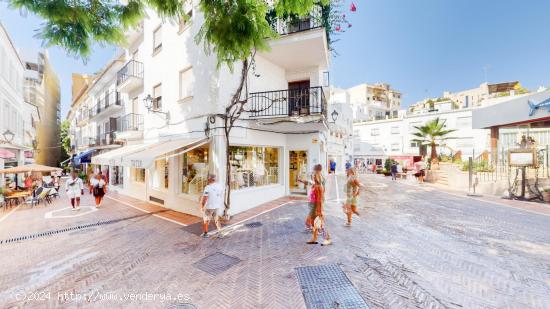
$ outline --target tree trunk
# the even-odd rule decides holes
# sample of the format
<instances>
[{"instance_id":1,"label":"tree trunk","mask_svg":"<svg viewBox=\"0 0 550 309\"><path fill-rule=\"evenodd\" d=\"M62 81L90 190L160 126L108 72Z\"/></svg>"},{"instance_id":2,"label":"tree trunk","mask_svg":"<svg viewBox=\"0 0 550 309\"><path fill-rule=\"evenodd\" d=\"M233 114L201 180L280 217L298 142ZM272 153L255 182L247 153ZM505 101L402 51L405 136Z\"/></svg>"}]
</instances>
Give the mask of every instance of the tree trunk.
<instances>
[{"instance_id":1,"label":"tree trunk","mask_svg":"<svg viewBox=\"0 0 550 309\"><path fill-rule=\"evenodd\" d=\"M230 148L229 136L231 129L230 127L227 127L227 120L225 120L226 128L224 128L225 142L225 148L226 167L225 196L224 205L225 203L224 217L229 215L229 211L231 204L231 168L230 155L229 146Z\"/></svg>"},{"instance_id":2,"label":"tree trunk","mask_svg":"<svg viewBox=\"0 0 550 309\"><path fill-rule=\"evenodd\" d=\"M436 144L437 143L433 142L431 144L431 157L432 161L437 160L437 155Z\"/></svg>"}]
</instances>

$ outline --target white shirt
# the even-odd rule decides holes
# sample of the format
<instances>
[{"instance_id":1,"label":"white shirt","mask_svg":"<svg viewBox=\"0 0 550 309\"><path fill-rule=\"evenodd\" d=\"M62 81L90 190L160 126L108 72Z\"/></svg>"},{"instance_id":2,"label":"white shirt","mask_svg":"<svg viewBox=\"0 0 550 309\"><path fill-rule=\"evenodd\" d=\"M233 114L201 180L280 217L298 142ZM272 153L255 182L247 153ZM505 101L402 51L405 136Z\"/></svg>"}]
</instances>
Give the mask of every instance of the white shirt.
<instances>
[{"instance_id":1,"label":"white shirt","mask_svg":"<svg viewBox=\"0 0 550 309\"><path fill-rule=\"evenodd\" d=\"M99 188L103 188L104 187L106 183L104 179L96 180L98 179L94 178L90 180L90 184L91 183L93 187L98 186Z\"/></svg>"},{"instance_id":2,"label":"white shirt","mask_svg":"<svg viewBox=\"0 0 550 309\"><path fill-rule=\"evenodd\" d=\"M213 183L211 184L206 186L204 190L203 196L204 196L208 198L205 206L206 209L222 209L224 206L224 190L223 186L217 183Z\"/></svg>"},{"instance_id":3,"label":"white shirt","mask_svg":"<svg viewBox=\"0 0 550 309\"><path fill-rule=\"evenodd\" d=\"M66 182L66 189L67 195L71 198L79 197L81 196L81 192L84 188L84 186L82 180L78 177L74 179L71 176Z\"/></svg>"}]
</instances>

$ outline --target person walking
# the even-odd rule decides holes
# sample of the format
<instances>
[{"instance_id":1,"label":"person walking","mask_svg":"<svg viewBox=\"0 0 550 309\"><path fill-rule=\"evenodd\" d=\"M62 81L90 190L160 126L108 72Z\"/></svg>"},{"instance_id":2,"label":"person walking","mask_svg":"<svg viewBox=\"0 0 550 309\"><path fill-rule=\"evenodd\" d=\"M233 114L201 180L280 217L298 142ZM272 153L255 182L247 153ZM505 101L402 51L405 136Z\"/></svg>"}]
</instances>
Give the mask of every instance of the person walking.
<instances>
[{"instance_id":1,"label":"person walking","mask_svg":"<svg viewBox=\"0 0 550 309\"><path fill-rule=\"evenodd\" d=\"M66 193L69 198L71 203L72 209L74 211L80 210L80 199L83 194L84 189L84 185L81 179L77 177L77 173L73 170L69 178L66 182Z\"/></svg>"},{"instance_id":2,"label":"person walking","mask_svg":"<svg viewBox=\"0 0 550 309\"><path fill-rule=\"evenodd\" d=\"M361 185L356 175L356 171L352 168L347 171L347 180L345 186L346 200L344 206L344 213L346 214L347 220L345 226L350 227L352 223L352 218L353 214L360 216L359 212L357 210L357 203Z\"/></svg>"},{"instance_id":3,"label":"person walking","mask_svg":"<svg viewBox=\"0 0 550 309\"><path fill-rule=\"evenodd\" d=\"M310 213L311 220L313 224L312 233L312 239L307 242L307 244L318 244L317 238L319 233L322 234L324 239L321 245L325 246L332 244L331 240L330 235L326 229L326 222L323 210L324 202L324 197L325 191L324 180L322 176L322 167L320 164L315 166L315 173L312 178L313 183L312 187L310 191L310 205L313 206Z\"/></svg>"},{"instance_id":4,"label":"person walking","mask_svg":"<svg viewBox=\"0 0 550 309\"><path fill-rule=\"evenodd\" d=\"M200 208L203 214L203 230L202 237L208 237L208 230L210 221L213 219L217 229L218 234L218 238L222 238L220 218L222 214L224 206L224 190L223 186L216 182L216 175L212 174L209 174L207 180L207 185L204 190L203 194L200 201Z\"/></svg>"},{"instance_id":5,"label":"person walking","mask_svg":"<svg viewBox=\"0 0 550 309\"><path fill-rule=\"evenodd\" d=\"M90 184L92 188L92 193L94 197L95 201L96 208L100 208L102 201L107 189L107 185L104 179L101 174L102 173L98 173L95 177L90 180Z\"/></svg>"},{"instance_id":6,"label":"person walking","mask_svg":"<svg viewBox=\"0 0 550 309\"><path fill-rule=\"evenodd\" d=\"M345 169L347 170L351 168L352 166L349 160L347 162L346 160Z\"/></svg>"},{"instance_id":7,"label":"person walking","mask_svg":"<svg viewBox=\"0 0 550 309\"><path fill-rule=\"evenodd\" d=\"M396 176L398 171L397 163L395 161L391 164L390 169L392 180L392 181L396 180Z\"/></svg>"},{"instance_id":8,"label":"person walking","mask_svg":"<svg viewBox=\"0 0 550 309\"><path fill-rule=\"evenodd\" d=\"M306 231L310 232L313 228L313 222L315 215L314 216L315 208L315 202L312 198L313 196L311 193L313 189L310 189L309 201L308 205L309 207L309 211L305 219ZM322 174L322 165L318 164L314 166L312 175L311 176L311 180L297 180L302 183L306 186L310 185L313 186L314 184L314 177L319 176L323 187L325 186L325 179Z\"/></svg>"},{"instance_id":9,"label":"person walking","mask_svg":"<svg viewBox=\"0 0 550 309\"><path fill-rule=\"evenodd\" d=\"M330 172L331 174L335 174L336 168L336 163L335 161L331 159L330 162Z\"/></svg>"}]
</instances>

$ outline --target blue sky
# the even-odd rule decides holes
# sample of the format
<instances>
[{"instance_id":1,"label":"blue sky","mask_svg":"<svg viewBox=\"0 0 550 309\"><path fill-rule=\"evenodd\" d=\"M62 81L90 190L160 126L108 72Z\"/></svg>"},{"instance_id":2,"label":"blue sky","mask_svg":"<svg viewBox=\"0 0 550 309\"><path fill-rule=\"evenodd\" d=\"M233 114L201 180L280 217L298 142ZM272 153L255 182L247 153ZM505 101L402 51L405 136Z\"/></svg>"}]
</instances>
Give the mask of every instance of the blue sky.
<instances>
[{"instance_id":1,"label":"blue sky","mask_svg":"<svg viewBox=\"0 0 550 309\"><path fill-rule=\"evenodd\" d=\"M365 82L387 82L404 94L404 106L427 97L441 96L444 90L456 91L476 87L486 79L490 82L518 80L526 87L535 91L540 85L550 86L550 58L548 54L550 47L550 25L547 21L550 10L550 0L528 0L524 1L500 0L356 0L357 13L347 11L350 1L346 0L345 6L352 28L337 37L339 41L334 46L339 55L332 60L331 82L338 87L348 87ZM70 104L71 72L93 73L97 71L113 57L115 49L98 47L86 65L79 59L68 57L62 49L49 48L50 57L62 83L62 114L64 118ZM18 48L25 54L37 50L41 45L41 41L32 37L40 26L40 20L31 16L23 17L19 12L8 9L4 3L0 1L0 17Z\"/></svg>"}]
</instances>

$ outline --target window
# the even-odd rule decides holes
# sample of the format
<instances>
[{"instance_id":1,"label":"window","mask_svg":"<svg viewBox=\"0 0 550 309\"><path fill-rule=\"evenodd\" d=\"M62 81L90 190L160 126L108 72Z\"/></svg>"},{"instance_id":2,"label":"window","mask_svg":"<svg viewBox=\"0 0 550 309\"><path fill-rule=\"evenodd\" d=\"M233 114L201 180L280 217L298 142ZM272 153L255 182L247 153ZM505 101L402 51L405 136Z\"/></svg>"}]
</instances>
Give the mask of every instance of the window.
<instances>
[{"instance_id":1,"label":"window","mask_svg":"<svg viewBox=\"0 0 550 309\"><path fill-rule=\"evenodd\" d=\"M194 78L192 67L182 70L179 74L179 96L180 100L181 100L192 97L193 96Z\"/></svg>"},{"instance_id":2,"label":"window","mask_svg":"<svg viewBox=\"0 0 550 309\"><path fill-rule=\"evenodd\" d=\"M419 143L415 142L411 142L410 147L413 148L419 147Z\"/></svg>"},{"instance_id":3,"label":"window","mask_svg":"<svg viewBox=\"0 0 550 309\"><path fill-rule=\"evenodd\" d=\"M145 181L145 169L141 168L131 168L131 178L133 182L142 183L146 182Z\"/></svg>"},{"instance_id":4,"label":"window","mask_svg":"<svg viewBox=\"0 0 550 309\"><path fill-rule=\"evenodd\" d=\"M231 176L231 187L234 189L240 189L250 187L255 187L279 183L278 175L279 165L279 149L270 147L232 146L230 148Z\"/></svg>"},{"instance_id":5,"label":"window","mask_svg":"<svg viewBox=\"0 0 550 309\"><path fill-rule=\"evenodd\" d=\"M394 134L399 134L400 132L400 131L398 126L395 126L391 127L391 133Z\"/></svg>"},{"instance_id":6,"label":"window","mask_svg":"<svg viewBox=\"0 0 550 309\"><path fill-rule=\"evenodd\" d=\"M379 134L379 128L375 128L371 129L371 136L378 136Z\"/></svg>"},{"instance_id":7,"label":"window","mask_svg":"<svg viewBox=\"0 0 550 309\"><path fill-rule=\"evenodd\" d=\"M392 143L391 146L391 151L399 151L400 149L400 144L398 143Z\"/></svg>"},{"instance_id":8,"label":"window","mask_svg":"<svg viewBox=\"0 0 550 309\"><path fill-rule=\"evenodd\" d=\"M162 86L163 85L159 84L153 87L153 108L156 109L161 109L162 107Z\"/></svg>"},{"instance_id":9,"label":"window","mask_svg":"<svg viewBox=\"0 0 550 309\"><path fill-rule=\"evenodd\" d=\"M187 15L186 18L180 18L179 22L179 26L178 33L181 33L187 29L191 24L192 23L193 11L192 7L191 7L187 10L186 15Z\"/></svg>"},{"instance_id":10,"label":"window","mask_svg":"<svg viewBox=\"0 0 550 309\"><path fill-rule=\"evenodd\" d=\"M181 189L181 193L196 195L201 194L207 184L208 168L208 145L197 148L185 153L180 156Z\"/></svg>"},{"instance_id":11,"label":"window","mask_svg":"<svg viewBox=\"0 0 550 309\"><path fill-rule=\"evenodd\" d=\"M161 160L156 160L154 165L153 182L153 188L160 189L167 189L169 185L169 162L165 159L159 159Z\"/></svg>"},{"instance_id":12,"label":"window","mask_svg":"<svg viewBox=\"0 0 550 309\"><path fill-rule=\"evenodd\" d=\"M153 52L154 54L160 51L162 47L162 28L160 25L153 33Z\"/></svg>"}]
</instances>

